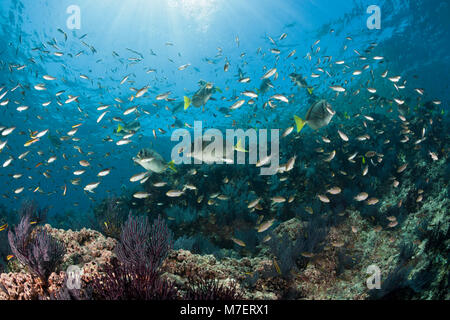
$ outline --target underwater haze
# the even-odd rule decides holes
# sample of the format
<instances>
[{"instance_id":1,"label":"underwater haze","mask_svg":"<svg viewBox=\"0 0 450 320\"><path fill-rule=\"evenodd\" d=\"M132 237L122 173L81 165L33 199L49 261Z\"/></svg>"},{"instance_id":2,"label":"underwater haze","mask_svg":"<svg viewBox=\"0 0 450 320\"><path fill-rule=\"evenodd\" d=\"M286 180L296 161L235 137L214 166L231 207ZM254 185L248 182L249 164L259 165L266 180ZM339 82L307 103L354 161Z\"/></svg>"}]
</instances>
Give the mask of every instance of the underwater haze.
<instances>
[{"instance_id":1,"label":"underwater haze","mask_svg":"<svg viewBox=\"0 0 450 320\"><path fill-rule=\"evenodd\" d=\"M0 63L0 271L13 277L25 274L43 281L31 294L0 277L3 299L69 298L65 285L48 285L49 274L75 267L99 281L82 280L78 295L88 299L200 299L210 297L224 299L448 299L450 273L447 265L450 254L448 182L450 175L449 154L450 2L442 0L303 0L263 1L213 0L60 0L1 0L0 7L1 26ZM113 295L99 289L105 278L120 273L110 268L125 268L124 274L146 272L168 286L153 284L138 296L120 287ZM207 270L215 294L199 292L200 285L180 262L195 270ZM50 263L33 256L33 244L55 259ZM210 129L216 139L195 140L199 124L201 134ZM226 130L240 130L235 137L227 137ZM267 175L263 169L275 169Z\"/></svg>"}]
</instances>

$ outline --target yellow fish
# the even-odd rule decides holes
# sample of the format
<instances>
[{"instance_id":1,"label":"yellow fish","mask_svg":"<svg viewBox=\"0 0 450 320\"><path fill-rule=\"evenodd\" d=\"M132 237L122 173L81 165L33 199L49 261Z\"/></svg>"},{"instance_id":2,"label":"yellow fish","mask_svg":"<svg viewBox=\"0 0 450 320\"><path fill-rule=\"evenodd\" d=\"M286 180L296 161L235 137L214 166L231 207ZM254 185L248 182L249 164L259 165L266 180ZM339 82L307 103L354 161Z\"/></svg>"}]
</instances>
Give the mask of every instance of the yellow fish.
<instances>
[{"instance_id":1,"label":"yellow fish","mask_svg":"<svg viewBox=\"0 0 450 320\"><path fill-rule=\"evenodd\" d=\"M281 275L282 275L281 270L276 260L274 259L273 258L273 263L277 273Z\"/></svg>"},{"instance_id":2,"label":"yellow fish","mask_svg":"<svg viewBox=\"0 0 450 320\"><path fill-rule=\"evenodd\" d=\"M35 138L33 139L32 139L28 141L23 145L26 147L27 147L36 142L39 141L39 138Z\"/></svg>"},{"instance_id":3,"label":"yellow fish","mask_svg":"<svg viewBox=\"0 0 450 320\"><path fill-rule=\"evenodd\" d=\"M240 138L239 140L234 148L236 151L241 152L249 152L243 147L242 146L242 142Z\"/></svg>"},{"instance_id":4,"label":"yellow fish","mask_svg":"<svg viewBox=\"0 0 450 320\"><path fill-rule=\"evenodd\" d=\"M231 239L231 240L238 245L242 247L245 247L246 245L242 240L234 238L233 236Z\"/></svg>"}]
</instances>

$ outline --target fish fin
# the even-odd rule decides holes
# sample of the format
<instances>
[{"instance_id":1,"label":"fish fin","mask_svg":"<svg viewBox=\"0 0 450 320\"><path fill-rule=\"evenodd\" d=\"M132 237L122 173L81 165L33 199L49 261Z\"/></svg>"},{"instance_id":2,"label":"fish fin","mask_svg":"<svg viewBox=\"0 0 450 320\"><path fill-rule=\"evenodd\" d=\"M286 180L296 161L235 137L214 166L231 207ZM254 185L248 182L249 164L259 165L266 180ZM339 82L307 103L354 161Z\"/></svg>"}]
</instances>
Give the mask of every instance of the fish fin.
<instances>
[{"instance_id":1,"label":"fish fin","mask_svg":"<svg viewBox=\"0 0 450 320\"><path fill-rule=\"evenodd\" d=\"M125 128L120 124L118 124L117 131L115 132L119 133Z\"/></svg>"},{"instance_id":2,"label":"fish fin","mask_svg":"<svg viewBox=\"0 0 450 320\"><path fill-rule=\"evenodd\" d=\"M295 115L294 114L294 118L297 129L297 133L299 133L302 129L306 123L306 121L305 121L299 117Z\"/></svg>"},{"instance_id":3,"label":"fish fin","mask_svg":"<svg viewBox=\"0 0 450 320\"><path fill-rule=\"evenodd\" d=\"M189 97L185 96L184 97L184 110L187 110L191 103L191 101Z\"/></svg>"},{"instance_id":4,"label":"fish fin","mask_svg":"<svg viewBox=\"0 0 450 320\"><path fill-rule=\"evenodd\" d=\"M242 147L242 142L240 138L239 140L234 148L235 148L236 151L241 152L247 152L249 151L245 150L246 149Z\"/></svg>"},{"instance_id":5,"label":"fish fin","mask_svg":"<svg viewBox=\"0 0 450 320\"><path fill-rule=\"evenodd\" d=\"M223 93L223 92L219 87L215 87L216 91L220 92L218 93Z\"/></svg>"},{"instance_id":6,"label":"fish fin","mask_svg":"<svg viewBox=\"0 0 450 320\"><path fill-rule=\"evenodd\" d=\"M314 88L312 87L307 87L307 90L310 95L312 95Z\"/></svg>"},{"instance_id":7,"label":"fish fin","mask_svg":"<svg viewBox=\"0 0 450 320\"><path fill-rule=\"evenodd\" d=\"M176 168L175 167L174 161L173 160L168 163L168 167L175 172L177 172Z\"/></svg>"}]
</instances>

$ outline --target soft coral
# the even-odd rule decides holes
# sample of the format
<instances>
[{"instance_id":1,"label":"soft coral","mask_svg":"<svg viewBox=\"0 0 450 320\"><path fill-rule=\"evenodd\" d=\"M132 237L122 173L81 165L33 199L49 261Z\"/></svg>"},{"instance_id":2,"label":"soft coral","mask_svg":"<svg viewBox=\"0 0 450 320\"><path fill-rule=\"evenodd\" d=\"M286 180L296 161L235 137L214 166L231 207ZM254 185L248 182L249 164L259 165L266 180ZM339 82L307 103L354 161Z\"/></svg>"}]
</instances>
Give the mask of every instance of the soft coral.
<instances>
[{"instance_id":1,"label":"soft coral","mask_svg":"<svg viewBox=\"0 0 450 320\"><path fill-rule=\"evenodd\" d=\"M65 253L65 249L64 245L52 237L45 229L37 230L33 234L33 229L31 223L31 218L29 214L25 214L22 218L18 226L14 227L14 232L10 230L8 233L8 239L13 254L19 261L21 263L27 267L42 280L43 284L47 284L48 276L59 266Z\"/></svg>"}]
</instances>

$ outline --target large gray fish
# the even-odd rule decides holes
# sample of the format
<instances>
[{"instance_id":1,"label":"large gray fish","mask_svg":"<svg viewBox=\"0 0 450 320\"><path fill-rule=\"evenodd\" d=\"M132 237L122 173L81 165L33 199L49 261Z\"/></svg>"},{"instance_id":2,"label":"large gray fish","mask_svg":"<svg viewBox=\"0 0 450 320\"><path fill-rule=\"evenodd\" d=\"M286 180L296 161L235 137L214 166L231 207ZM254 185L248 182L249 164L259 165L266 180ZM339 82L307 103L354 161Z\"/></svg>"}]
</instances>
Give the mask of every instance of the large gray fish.
<instances>
[{"instance_id":1,"label":"large gray fish","mask_svg":"<svg viewBox=\"0 0 450 320\"><path fill-rule=\"evenodd\" d=\"M201 107L205 105L211 97L212 95L216 90L212 83L203 81L204 80L200 80L199 83L201 87L193 96L192 99L186 96L184 98L184 110L186 110L191 104L195 106L196 107Z\"/></svg>"},{"instance_id":2,"label":"large gray fish","mask_svg":"<svg viewBox=\"0 0 450 320\"><path fill-rule=\"evenodd\" d=\"M184 104L182 101L180 102L175 103L172 109L172 113L175 113L181 111L183 108Z\"/></svg>"},{"instance_id":3,"label":"large gray fish","mask_svg":"<svg viewBox=\"0 0 450 320\"><path fill-rule=\"evenodd\" d=\"M225 140L223 140L223 145L219 146L220 150L213 149L214 142L204 141L202 137L195 141L197 142L192 143L190 152L186 152L187 157L199 160L207 164L218 163L222 162L225 163L230 164L234 163L234 152L247 152L242 145L241 140L238 141L237 144L228 148ZM196 144L201 144L201 150L196 150Z\"/></svg>"},{"instance_id":4,"label":"large gray fish","mask_svg":"<svg viewBox=\"0 0 450 320\"><path fill-rule=\"evenodd\" d=\"M263 79L260 86L259 91L259 93L264 94L267 92L268 92L269 89L274 87L270 80L271 79Z\"/></svg>"},{"instance_id":5,"label":"large gray fish","mask_svg":"<svg viewBox=\"0 0 450 320\"><path fill-rule=\"evenodd\" d=\"M313 130L317 130L329 124L332 118L336 113L336 112L332 110L331 105L325 100L320 100L311 105L311 106L307 112L306 116L304 120L294 114L294 118L297 128L297 132L301 131L305 124L308 124Z\"/></svg>"},{"instance_id":6,"label":"large gray fish","mask_svg":"<svg viewBox=\"0 0 450 320\"><path fill-rule=\"evenodd\" d=\"M147 170L157 173L162 173L168 168L172 169L173 171L177 171L174 167L173 161L167 163L164 159L159 153L152 149L148 148L143 148L145 149L140 150L136 157L133 157L133 161L140 165Z\"/></svg>"},{"instance_id":7,"label":"large gray fish","mask_svg":"<svg viewBox=\"0 0 450 320\"><path fill-rule=\"evenodd\" d=\"M309 86L305 79L301 74L291 73L289 76L292 81L298 88L306 88L308 92L310 95L315 97L313 94L313 87Z\"/></svg>"},{"instance_id":8,"label":"large gray fish","mask_svg":"<svg viewBox=\"0 0 450 320\"><path fill-rule=\"evenodd\" d=\"M304 88L308 87L308 85L306 81L301 74L291 73L289 76L292 81L293 82L300 88Z\"/></svg>"},{"instance_id":9,"label":"large gray fish","mask_svg":"<svg viewBox=\"0 0 450 320\"><path fill-rule=\"evenodd\" d=\"M141 127L139 121L135 121L128 123L118 124L118 125L117 129L114 129L113 133L119 136L123 136L129 134L133 134L140 130Z\"/></svg>"}]
</instances>

